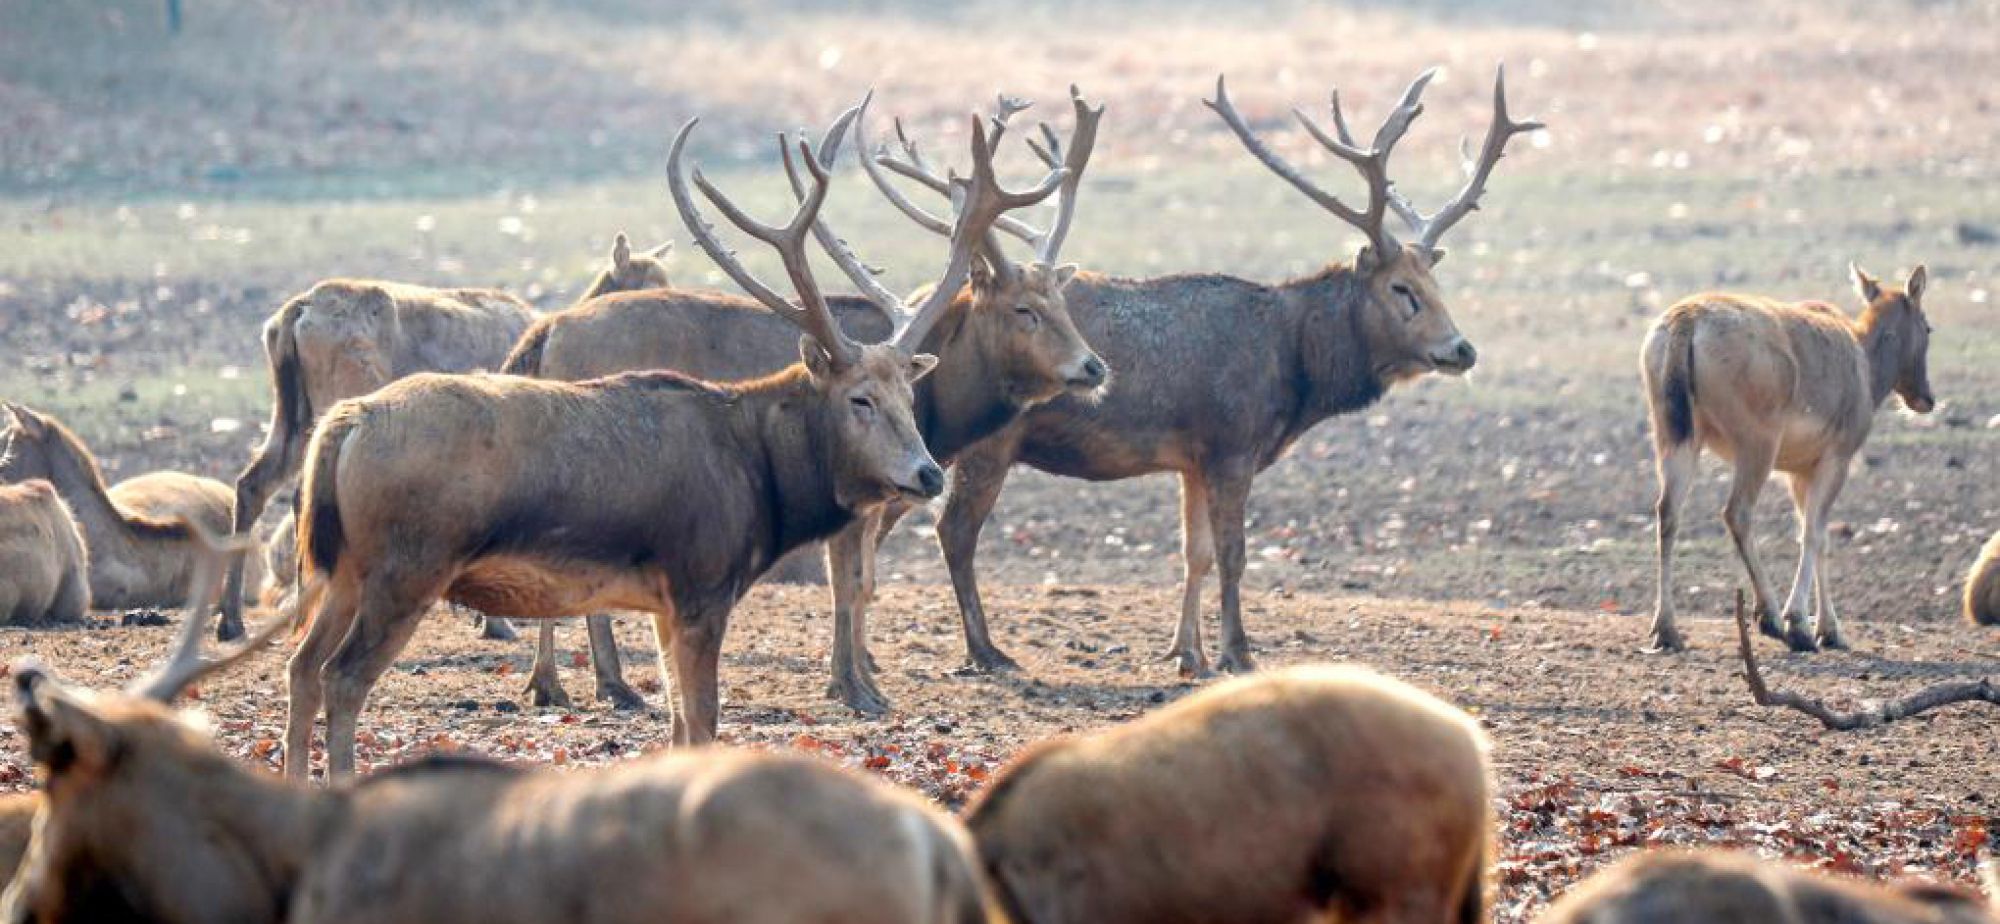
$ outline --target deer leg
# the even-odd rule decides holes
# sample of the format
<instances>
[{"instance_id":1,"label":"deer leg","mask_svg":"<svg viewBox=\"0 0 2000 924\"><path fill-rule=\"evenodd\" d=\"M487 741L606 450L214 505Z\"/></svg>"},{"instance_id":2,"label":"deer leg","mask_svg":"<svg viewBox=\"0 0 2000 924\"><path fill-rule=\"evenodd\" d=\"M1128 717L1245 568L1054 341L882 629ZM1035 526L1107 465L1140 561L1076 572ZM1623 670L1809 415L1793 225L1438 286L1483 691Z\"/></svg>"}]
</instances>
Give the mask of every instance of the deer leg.
<instances>
[{"instance_id":1,"label":"deer leg","mask_svg":"<svg viewBox=\"0 0 2000 924\"><path fill-rule=\"evenodd\" d=\"M1215 560L1215 547L1210 516L1207 484L1199 473L1183 473L1181 477L1182 491L1182 527L1184 580L1182 610L1172 644L1162 660L1176 661L1181 677L1202 678L1212 674L1201 640L1199 615L1202 585Z\"/></svg>"},{"instance_id":2,"label":"deer leg","mask_svg":"<svg viewBox=\"0 0 2000 924\"><path fill-rule=\"evenodd\" d=\"M475 612L474 619L480 630L480 636L482 640L511 641L518 639L518 633L506 618Z\"/></svg>"},{"instance_id":3,"label":"deer leg","mask_svg":"<svg viewBox=\"0 0 2000 924\"><path fill-rule=\"evenodd\" d=\"M272 431L253 454L252 460L235 481L232 532L238 536L249 535L279 485L297 473L305 443L304 436L293 434L285 423L275 420ZM244 631L241 618L244 577L244 556L235 556L230 563L226 574L216 632L219 640L227 641L240 637Z\"/></svg>"},{"instance_id":4,"label":"deer leg","mask_svg":"<svg viewBox=\"0 0 2000 924\"><path fill-rule=\"evenodd\" d=\"M1700 445L1690 440L1679 445L1656 445L1660 488L1656 506L1658 573L1658 591L1655 616L1650 633L1651 651L1669 652L1686 650L1685 641L1675 622L1673 598L1673 562L1681 509L1697 472Z\"/></svg>"},{"instance_id":5,"label":"deer leg","mask_svg":"<svg viewBox=\"0 0 2000 924\"><path fill-rule=\"evenodd\" d=\"M1797 650L1798 638L1785 635L1777 616L1769 583L1756 549L1753 522L1755 506L1763 485L1768 479L1775 457L1775 447L1746 445L1738 445L1731 494L1725 507L1723 520L1751 582L1761 630L1764 634L1783 638Z\"/></svg>"},{"instance_id":6,"label":"deer leg","mask_svg":"<svg viewBox=\"0 0 2000 924\"><path fill-rule=\"evenodd\" d=\"M871 517L864 516L849 524L826 543L827 570L831 581L834 600L834 635L831 654L831 678L827 692L830 697L863 714L878 715L887 712L890 705L873 683L863 662L865 647L864 631L857 625L860 618L859 610L865 605L866 560L869 550L868 536L874 525Z\"/></svg>"},{"instance_id":7,"label":"deer leg","mask_svg":"<svg viewBox=\"0 0 2000 924\"><path fill-rule=\"evenodd\" d=\"M408 580L396 581L397 575L381 575L363 589L356 619L324 671L328 718L326 740L329 781L352 776L355 770L358 719L370 691L415 634L426 611L437 596L437 588Z\"/></svg>"},{"instance_id":8,"label":"deer leg","mask_svg":"<svg viewBox=\"0 0 2000 924\"><path fill-rule=\"evenodd\" d=\"M283 774L292 780L303 781L308 777L311 760L310 747L314 726L325 703L325 669L338 646L346 637L354 624L358 587L354 581L335 577L328 580L324 593L314 593L302 587L295 589L301 611L310 605L315 611L306 615L311 620L308 630L287 663L288 710L283 755Z\"/></svg>"},{"instance_id":9,"label":"deer leg","mask_svg":"<svg viewBox=\"0 0 2000 924\"><path fill-rule=\"evenodd\" d=\"M1212 472L1209 484L1209 510L1221 587L1220 623L1221 653L1216 665L1219 670L1231 673L1244 673L1255 669L1241 616L1240 586L1245 564L1245 534L1248 496L1252 479L1249 473L1218 478Z\"/></svg>"},{"instance_id":10,"label":"deer leg","mask_svg":"<svg viewBox=\"0 0 2000 924\"><path fill-rule=\"evenodd\" d=\"M1020 665L996 647L991 640L979 592L974 565L978 538L985 522L1000 493L1013 457L1013 446L1006 445L1003 452L985 448L962 454L950 472L950 486L936 532L945 558L962 619L968 652L968 668L976 672L1017 671Z\"/></svg>"},{"instance_id":11,"label":"deer leg","mask_svg":"<svg viewBox=\"0 0 2000 924\"><path fill-rule=\"evenodd\" d=\"M622 674L622 661L615 637L612 619L609 614L596 614L586 617L585 621L596 686L595 695L598 702L610 702L615 710L642 711L647 707L643 696L626 682Z\"/></svg>"},{"instance_id":12,"label":"deer leg","mask_svg":"<svg viewBox=\"0 0 2000 924\"><path fill-rule=\"evenodd\" d=\"M670 640L663 641L663 661L669 651L672 658L672 678L679 694L680 706L673 718L673 739L676 745L684 746L706 744L715 740L719 719L719 656L730 607L726 604L704 603L675 607L678 614L656 615L656 633L670 633ZM660 620L673 620L673 626L661 626Z\"/></svg>"},{"instance_id":13,"label":"deer leg","mask_svg":"<svg viewBox=\"0 0 2000 924\"><path fill-rule=\"evenodd\" d=\"M543 619L539 628L535 658L528 682L523 691L532 706L540 708L553 706L564 709L572 709L572 702L561 685L556 662L557 653L555 643L555 619Z\"/></svg>"},{"instance_id":14,"label":"deer leg","mask_svg":"<svg viewBox=\"0 0 2000 924\"><path fill-rule=\"evenodd\" d=\"M876 564L878 560L880 544L900 520L912 509L909 503L893 502L883 507L876 526L869 532L868 551L863 572L862 605L864 611L872 605L876 598L877 578ZM871 675L880 671L879 664L868 647L866 638L864 634L856 637L864 666Z\"/></svg>"},{"instance_id":15,"label":"deer leg","mask_svg":"<svg viewBox=\"0 0 2000 924\"><path fill-rule=\"evenodd\" d=\"M1831 508L1843 487L1847 476L1849 459L1844 458L1822 460L1813 480L1807 509L1811 519L1806 529L1811 542L1810 548L1816 565L1812 590L1816 599L1816 641L1824 648L1842 650L1848 649L1827 585L1827 526Z\"/></svg>"}]
</instances>

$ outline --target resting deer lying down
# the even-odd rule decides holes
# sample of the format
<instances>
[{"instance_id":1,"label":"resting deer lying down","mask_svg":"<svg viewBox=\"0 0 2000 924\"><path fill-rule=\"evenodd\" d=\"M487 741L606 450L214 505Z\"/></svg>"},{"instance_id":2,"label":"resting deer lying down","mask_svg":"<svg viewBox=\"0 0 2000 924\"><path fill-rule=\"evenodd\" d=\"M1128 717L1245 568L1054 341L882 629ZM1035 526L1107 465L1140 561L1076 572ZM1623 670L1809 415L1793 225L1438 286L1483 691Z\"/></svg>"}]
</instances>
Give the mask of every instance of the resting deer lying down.
<instances>
[{"instance_id":1,"label":"resting deer lying down","mask_svg":"<svg viewBox=\"0 0 2000 924\"><path fill-rule=\"evenodd\" d=\"M1484 882L1494 830L1484 738L1471 717L1412 687L1359 668L1316 666L1281 671L1212 686L1156 713L1097 734L1058 739L1033 747L997 778L965 815L997 899L1014 922L1292 922L1313 919L1352 921L1476 921L1485 919Z\"/></svg>"},{"instance_id":2,"label":"resting deer lying down","mask_svg":"<svg viewBox=\"0 0 2000 924\"><path fill-rule=\"evenodd\" d=\"M1963 602L1966 619L1977 625L2000 626L2000 531L1996 533L1982 548L1979 558L1967 575L1964 591Z\"/></svg>"},{"instance_id":3,"label":"resting deer lying down","mask_svg":"<svg viewBox=\"0 0 2000 924\"><path fill-rule=\"evenodd\" d=\"M181 606L185 599L197 549L195 539L174 518L190 518L219 533L230 529L233 491L220 481L180 472L166 471L146 473L107 487L98 461L81 439L53 416L13 403L3 405L10 422L0 454L0 482L46 479L64 499L82 531L88 552L91 606L107 610ZM253 580L260 579L259 569L252 569Z\"/></svg>"},{"instance_id":4,"label":"resting deer lying down","mask_svg":"<svg viewBox=\"0 0 2000 924\"><path fill-rule=\"evenodd\" d=\"M72 514L49 481L33 480L14 485L0 484L0 625L42 625L83 620L90 607L87 554L82 536Z\"/></svg>"},{"instance_id":5,"label":"resting deer lying down","mask_svg":"<svg viewBox=\"0 0 2000 924\"><path fill-rule=\"evenodd\" d=\"M1820 875L1741 853L1722 851L1649 851L1627 859L1577 885L1540 918L1540 924L1992 924L1997 920L1977 897L1957 889L1925 883L1880 884Z\"/></svg>"},{"instance_id":6,"label":"resting deer lying down","mask_svg":"<svg viewBox=\"0 0 2000 924\"><path fill-rule=\"evenodd\" d=\"M1752 583L1761 631L1801 651L1847 647L1826 583L1824 562L1827 516L1845 481L1851 461L1869 435L1875 409L1893 392L1913 411L1927 414L1935 404L1926 370L1930 328L1921 306L1928 273L1919 265L1902 288L1885 286L1857 267L1850 267L1865 310L1852 321L1833 306L1822 302L1787 303L1756 296L1706 293L1669 307L1648 333L1642 352L1642 370L1658 465L1658 601L1651 636L1657 650L1682 650L1686 645L1675 623L1672 590L1673 556L1681 506L1695 478L1700 453L1705 447L1734 464L1734 484L1722 517ZM1795 579L1780 618L1755 543L1752 518L1759 493L1774 469L1785 473L1800 525L1801 555Z\"/></svg>"},{"instance_id":7,"label":"resting deer lying down","mask_svg":"<svg viewBox=\"0 0 2000 924\"><path fill-rule=\"evenodd\" d=\"M70 690L38 664L22 663L12 670L21 726L48 793L26 854L0 901L0 924L94 924L132 920L170 924L382 924L389 921L440 924L636 924L661 921L973 923L987 921L983 888L966 833L923 799L882 781L798 756L714 749L687 750L581 773L534 772L466 758L435 758L384 772L354 785L319 791L240 765L167 705L180 690L253 652L289 621L279 618L233 654L211 662L199 658L207 605L187 613L188 630L165 668L124 694ZM212 601L219 566L204 581Z\"/></svg>"}]
</instances>

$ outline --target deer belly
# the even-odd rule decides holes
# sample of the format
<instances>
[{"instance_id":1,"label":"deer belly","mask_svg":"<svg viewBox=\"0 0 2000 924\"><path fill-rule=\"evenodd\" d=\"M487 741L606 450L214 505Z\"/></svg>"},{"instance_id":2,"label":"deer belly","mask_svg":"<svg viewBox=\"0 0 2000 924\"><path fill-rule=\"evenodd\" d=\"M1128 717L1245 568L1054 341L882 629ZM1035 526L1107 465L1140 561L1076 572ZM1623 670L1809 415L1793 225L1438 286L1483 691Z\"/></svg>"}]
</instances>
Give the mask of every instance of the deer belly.
<instances>
[{"instance_id":1,"label":"deer belly","mask_svg":"<svg viewBox=\"0 0 2000 924\"><path fill-rule=\"evenodd\" d=\"M1780 431L1776 463L1774 467L1782 471L1798 471L1813 468L1836 440L1837 434L1825 419L1814 415L1801 413L1786 416Z\"/></svg>"},{"instance_id":2,"label":"deer belly","mask_svg":"<svg viewBox=\"0 0 2000 924\"><path fill-rule=\"evenodd\" d=\"M581 616L613 609L660 610L665 604L665 577L640 570L611 568L587 562L543 560L535 557L508 555L480 559L466 566L451 583L445 598L491 615L518 618Z\"/></svg>"}]
</instances>

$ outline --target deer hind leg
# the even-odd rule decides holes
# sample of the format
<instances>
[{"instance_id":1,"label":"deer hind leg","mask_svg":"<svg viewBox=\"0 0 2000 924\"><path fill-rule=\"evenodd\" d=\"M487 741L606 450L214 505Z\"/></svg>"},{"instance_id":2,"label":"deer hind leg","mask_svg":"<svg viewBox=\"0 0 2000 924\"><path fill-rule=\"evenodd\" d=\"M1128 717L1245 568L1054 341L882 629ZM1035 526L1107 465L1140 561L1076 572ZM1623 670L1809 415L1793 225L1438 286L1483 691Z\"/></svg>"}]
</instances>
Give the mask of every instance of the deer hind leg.
<instances>
[{"instance_id":1,"label":"deer hind leg","mask_svg":"<svg viewBox=\"0 0 2000 924\"><path fill-rule=\"evenodd\" d=\"M989 449L984 447L962 455L951 470L949 491L938 523L937 536L945 558L964 627L968 652L968 669L984 673L1019 670L1019 664L999 649L991 640L977 582L975 566L976 547L981 530L1002 489L1013 458L1012 445Z\"/></svg>"},{"instance_id":2,"label":"deer hind leg","mask_svg":"<svg viewBox=\"0 0 2000 924\"><path fill-rule=\"evenodd\" d=\"M329 781L354 774L358 719L370 691L413 637L430 605L437 599L439 588L427 581L419 583L413 571L383 574L381 568L360 594L360 604L352 627L323 671L327 703L326 745Z\"/></svg>"},{"instance_id":3,"label":"deer hind leg","mask_svg":"<svg viewBox=\"0 0 2000 924\"><path fill-rule=\"evenodd\" d=\"M609 702L616 711L642 711L647 707L643 696L624 679L622 672L622 661L613 629L612 617L608 614L597 614L586 617L585 622L596 687L594 695L599 702Z\"/></svg>"},{"instance_id":4,"label":"deer hind leg","mask_svg":"<svg viewBox=\"0 0 2000 924\"><path fill-rule=\"evenodd\" d=\"M1770 474L1775 458L1775 446L1738 445L1731 493L1724 510L1723 520L1751 582L1757 609L1760 630L1767 635L1785 639L1796 647L1796 640L1786 637L1778 619L1773 594L1755 544L1754 515L1757 499Z\"/></svg>"},{"instance_id":5,"label":"deer hind leg","mask_svg":"<svg viewBox=\"0 0 2000 924\"><path fill-rule=\"evenodd\" d=\"M310 768L312 731L325 703L325 670L336 649L351 631L355 620L358 584L350 578L307 577L305 584L321 583L320 588L302 587L294 588L302 617L312 619L307 632L287 662L288 711L282 759L284 776L299 782L306 779Z\"/></svg>"},{"instance_id":6,"label":"deer hind leg","mask_svg":"<svg viewBox=\"0 0 2000 924\"><path fill-rule=\"evenodd\" d=\"M1244 673L1255 669L1241 615L1240 585L1245 566L1245 535L1248 497L1253 477L1248 473L1210 478L1209 509L1221 587L1220 614L1221 654L1217 663L1218 669L1232 673Z\"/></svg>"},{"instance_id":7,"label":"deer hind leg","mask_svg":"<svg viewBox=\"0 0 2000 924\"><path fill-rule=\"evenodd\" d=\"M532 706L540 708L552 706L565 709L572 708L573 704L566 691L562 688L556 663L555 619L542 619L538 632L536 654L528 682L523 691Z\"/></svg>"},{"instance_id":8,"label":"deer hind leg","mask_svg":"<svg viewBox=\"0 0 2000 924\"><path fill-rule=\"evenodd\" d=\"M1172 644L1162 659L1176 662L1181 676L1193 679L1212 675L1208 658L1203 647L1200 628L1200 606L1202 586L1216 558L1212 523L1209 511L1209 491L1205 480L1199 473L1183 473L1182 478L1182 528L1184 575L1182 608Z\"/></svg>"},{"instance_id":9,"label":"deer hind leg","mask_svg":"<svg viewBox=\"0 0 2000 924\"><path fill-rule=\"evenodd\" d=\"M1698 470L1700 444L1691 439L1677 445L1656 444L1660 488L1656 505L1658 588L1655 616L1650 632L1651 651L1666 652L1686 650L1685 640L1676 624L1673 597L1673 563L1681 511Z\"/></svg>"},{"instance_id":10,"label":"deer hind leg","mask_svg":"<svg viewBox=\"0 0 2000 924\"><path fill-rule=\"evenodd\" d=\"M1824 648L1843 650L1848 648L1827 584L1827 526L1831 508L1844 485L1848 469L1848 458L1828 458L1822 460L1814 472L1800 511L1802 522L1801 536L1802 554L1801 572L1805 571L1804 560L1809 554L1813 563L1811 588L1794 587L1794 595L1801 596L1802 612L1805 601L1803 596L1809 592L1815 605L1816 616L1815 641Z\"/></svg>"},{"instance_id":11,"label":"deer hind leg","mask_svg":"<svg viewBox=\"0 0 2000 924\"><path fill-rule=\"evenodd\" d=\"M865 607L868 563L872 550L873 516L864 516L849 524L826 543L827 570L832 583L835 623L831 654L831 677L827 692L830 697L863 714L879 715L888 712L889 702L874 684L865 661L865 631L861 609Z\"/></svg>"}]
</instances>

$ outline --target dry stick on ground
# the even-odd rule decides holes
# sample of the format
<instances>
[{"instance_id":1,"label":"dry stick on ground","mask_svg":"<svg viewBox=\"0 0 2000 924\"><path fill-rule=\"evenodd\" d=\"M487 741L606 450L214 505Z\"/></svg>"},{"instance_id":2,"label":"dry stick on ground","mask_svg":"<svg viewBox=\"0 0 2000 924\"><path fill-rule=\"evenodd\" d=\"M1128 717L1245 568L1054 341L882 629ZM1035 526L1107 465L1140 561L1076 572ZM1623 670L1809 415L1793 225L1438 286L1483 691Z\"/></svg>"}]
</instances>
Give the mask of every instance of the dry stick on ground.
<instances>
[{"instance_id":1,"label":"dry stick on ground","mask_svg":"<svg viewBox=\"0 0 2000 924\"><path fill-rule=\"evenodd\" d=\"M2000 705L2000 684L1990 677L1976 681L1959 681L1934 684L1906 697L1852 712L1835 711L1822 701L1788 691L1771 691L1761 675L1755 656L1743 594L1739 589L1736 597L1735 618L1741 655L1746 668L1746 679L1753 697L1759 705L1768 707L1785 706L1812 716L1829 729L1845 731L1873 727L1916 715L1947 704L1978 701Z\"/></svg>"}]
</instances>

